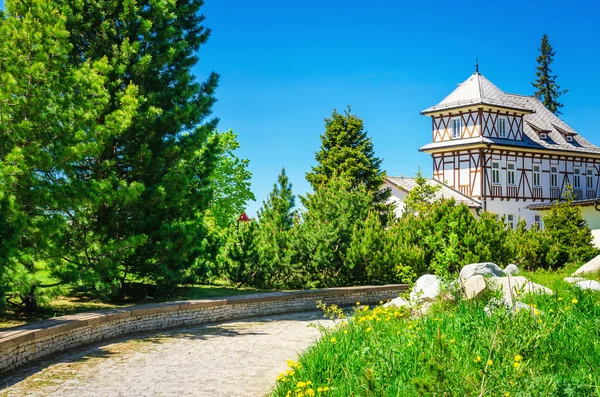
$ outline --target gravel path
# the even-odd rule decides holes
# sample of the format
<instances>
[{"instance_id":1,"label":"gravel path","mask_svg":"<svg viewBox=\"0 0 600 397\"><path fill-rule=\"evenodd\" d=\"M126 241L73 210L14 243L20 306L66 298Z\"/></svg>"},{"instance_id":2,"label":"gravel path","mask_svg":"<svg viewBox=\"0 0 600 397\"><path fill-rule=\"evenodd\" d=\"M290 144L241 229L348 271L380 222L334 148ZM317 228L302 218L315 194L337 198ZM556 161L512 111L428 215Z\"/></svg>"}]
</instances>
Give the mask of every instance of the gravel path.
<instances>
[{"instance_id":1,"label":"gravel path","mask_svg":"<svg viewBox=\"0 0 600 397\"><path fill-rule=\"evenodd\" d=\"M103 344L87 346L76 351L60 354L16 370L0 381L0 396L197 396L261 396L269 392L278 373L286 369L286 359L296 359L298 354L318 338L320 332L309 323L331 326L331 321L322 319L322 313L300 313L296 314L266 317L143 334L131 339L122 338Z\"/></svg>"}]
</instances>

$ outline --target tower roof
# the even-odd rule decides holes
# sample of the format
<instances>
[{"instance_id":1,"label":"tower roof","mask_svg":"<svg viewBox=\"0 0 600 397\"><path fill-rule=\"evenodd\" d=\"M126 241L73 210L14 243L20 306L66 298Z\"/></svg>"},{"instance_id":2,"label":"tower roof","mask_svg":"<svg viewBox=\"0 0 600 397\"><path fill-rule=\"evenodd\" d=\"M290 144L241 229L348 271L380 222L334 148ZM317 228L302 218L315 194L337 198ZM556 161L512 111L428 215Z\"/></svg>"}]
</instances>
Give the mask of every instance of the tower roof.
<instances>
[{"instance_id":1,"label":"tower roof","mask_svg":"<svg viewBox=\"0 0 600 397\"><path fill-rule=\"evenodd\" d=\"M512 99L477 71L462 83L449 95L438 104L422 111L421 114L426 114L446 110L475 105L488 105L498 107L513 109L529 113L533 112L532 108L525 107Z\"/></svg>"}]
</instances>

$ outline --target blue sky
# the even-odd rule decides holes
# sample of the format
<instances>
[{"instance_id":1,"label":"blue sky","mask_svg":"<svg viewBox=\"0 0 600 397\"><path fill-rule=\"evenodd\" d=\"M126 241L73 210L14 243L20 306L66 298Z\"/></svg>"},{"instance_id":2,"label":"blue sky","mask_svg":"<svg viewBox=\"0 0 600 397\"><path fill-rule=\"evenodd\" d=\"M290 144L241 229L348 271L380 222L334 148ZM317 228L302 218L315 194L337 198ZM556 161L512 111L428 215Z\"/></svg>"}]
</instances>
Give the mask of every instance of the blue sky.
<instances>
[{"instance_id":1,"label":"blue sky","mask_svg":"<svg viewBox=\"0 0 600 397\"><path fill-rule=\"evenodd\" d=\"M300 2L257 0L207 0L202 10L213 33L209 41L199 52L200 61L194 72L202 80L213 70L222 75L213 114L220 118L219 130L234 129L242 146L237 155L249 159L253 177L251 185L258 201L249 204L248 214L253 215L269 192L282 166L286 167L296 194L303 194L310 189L304 175L314 163L314 152L318 151L325 118L336 108L342 111L348 104L363 120L385 169L391 175L414 175L420 165L426 175L431 175L431 158L416 150L431 139L431 120L419 114L421 110L439 102L474 71L475 58L479 58L480 72L504 91L525 94L534 92L530 83L535 77L535 60L542 34L547 32L557 52L554 68L561 86L570 90L562 99L564 120L594 143L600 144L600 131L596 119L600 112L600 82L596 72L600 63L600 35L597 28L600 3L588 1L570 2L547 1L453 2L432 0L425 2L334 0L305 0Z\"/></svg>"},{"instance_id":2,"label":"blue sky","mask_svg":"<svg viewBox=\"0 0 600 397\"><path fill-rule=\"evenodd\" d=\"M439 102L474 71L475 58L479 58L480 72L505 91L531 95L539 44L542 34L547 32L557 52L554 68L559 84L571 91L563 97L565 121L593 142L600 145L600 132L596 119L600 112L600 83L595 73L600 62L600 37L597 26L600 4L590 2L443 2L439 1L417 2L333 0L306 0L302 2L272 1L208 0L202 10L213 35L200 53L200 62L196 69L197 77L204 78L212 69L222 75L214 112L220 119L219 130L233 129L238 135L241 146L238 155L249 159L253 174L252 187L258 201L249 205L248 214L253 215L269 192L282 166L286 167L297 194L303 194L310 189L304 175L314 163L314 152L318 151L325 118L335 109L342 110L347 104L362 118L389 175L413 175L419 167L431 176L431 159L417 149L431 139L431 120L419 114L421 110Z\"/></svg>"}]
</instances>

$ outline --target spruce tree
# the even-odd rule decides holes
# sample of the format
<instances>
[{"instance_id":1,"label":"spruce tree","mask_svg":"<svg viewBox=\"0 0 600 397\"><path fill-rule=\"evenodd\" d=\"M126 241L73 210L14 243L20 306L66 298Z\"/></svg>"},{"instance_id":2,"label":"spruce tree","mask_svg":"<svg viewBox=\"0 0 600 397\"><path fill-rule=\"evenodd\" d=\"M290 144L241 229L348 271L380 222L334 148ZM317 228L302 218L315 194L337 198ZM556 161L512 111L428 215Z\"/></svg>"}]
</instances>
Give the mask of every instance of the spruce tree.
<instances>
[{"instance_id":1,"label":"spruce tree","mask_svg":"<svg viewBox=\"0 0 600 397\"><path fill-rule=\"evenodd\" d=\"M568 92L568 90L561 90L559 85L556 82L557 75L552 75L552 71L551 66L554 60L555 53L546 33L542 38L539 50L540 54L537 58L537 70L536 74L537 78L532 84L536 90L533 95L542 102L546 108L555 114L563 114L560 110L564 105L557 100L563 94Z\"/></svg>"},{"instance_id":2,"label":"spruce tree","mask_svg":"<svg viewBox=\"0 0 600 397\"><path fill-rule=\"evenodd\" d=\"M257 272L263 274L264 283L261 287L272 287L276 284L282 285L289 270L288 266L289 262L288 250L290 242L290 230L294 226L295 206L295 197L292 192L292 186L287 176L284 167L278 177L277 182L259 210L257 215L259 224L257 235L257 247L259 255L259 262Z\"/></svg>"},{"instance_id":3,"label":"spruce tree","mask_svg":"<svg viewBox=\"0 0 600 397\"><path fill-rule=\"evenodd\" d=\"M325 131L321 136L321 146L315 157L318 164L312 167L305 177L315 192L335 175L343 175L350 184L351 189L363 184L372 195L375 203L379 205L379 210L386 210L382 205L390 196L389 190L382 190L385 174L381 167L382 160L375 156L372 140L364 129L363 120L351 112L350 106L342 114L334 110L331 117L325 119Z\"/></svg>"},{"instance_id":4,"label":"spruce tree","mask_svg":"<svg viewBox=\"0 0 600 397\"><path fill-rule=\"evenodd\" d=\"M77 214L68 233L62 235L59 251L64 257L64 262L55 268L64 279L83 280L88 285L116 293L130 276L168 286L177 285L205 251L203 242L207 234L203 218L214 197L213 173L218 165L220 140L208 138L216 129L217 119L210 116L219 75L213 73L203 82L196 81L191 71L198 61L197 51L208 39L210 32L203 24L204 18L200 13L203 0L189 0L161 2L146 0L83 0L79 1L57 0L68 17L71 44L70 61L74 64L106 60L109 79L103 84L109 95L109 104L98 120L102 120L124 104L126 86L131 83L139 89L135 98L139 105L128 126L122 131L108 131L102 152L82 162L77 179L82 186L86 186L94 193Z\"/></svg>"}]
</instances>

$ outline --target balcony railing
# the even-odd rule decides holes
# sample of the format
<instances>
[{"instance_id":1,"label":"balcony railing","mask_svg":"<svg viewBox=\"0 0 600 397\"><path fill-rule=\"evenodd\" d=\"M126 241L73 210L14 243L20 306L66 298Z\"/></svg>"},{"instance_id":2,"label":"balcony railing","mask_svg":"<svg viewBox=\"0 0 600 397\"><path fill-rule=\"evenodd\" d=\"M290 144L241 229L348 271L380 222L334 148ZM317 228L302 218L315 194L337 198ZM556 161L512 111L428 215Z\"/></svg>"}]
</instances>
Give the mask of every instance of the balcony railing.
<instances>
[{"instance_id":1,"label":"balcony railing","mask_svg":"<svg viewBox=\"0 0 600 397\"><path fill-rule=\"evenodd\" d=\"M532 190L533 198L542 198L543 196L543 189L540 187L534 187Z\"/></svg>"},{"instance_id":2,"label":"balcony railing","mask_svg":"<svg viewBox=\"0 0 600 397\"><path fill-rule=\"evenodd\" d=\"M593 190L587 190L586 193L586 199L595 199L596 197L596 192Z\"/></svg>"},{"instance_id":3,"label":"balcony railing","mask_svg":"<svg viewBox=\"0 0 600 397\"><path fill-rule=\"evenodd\" d=\"M510 197L517 197L517 195L518 191L516 186L507 186L507 196Z\"/></svg>"},{"instance_id":4,"label":"balcony railing","mask_svg":"<svg viewBox=\"0 0 600 397\"><path fill-rule=\"evenodd\" d=\"M560 188L551 188L550 191L550 195L552 199L557 199L561 198L561 192Z\"/></svg>"},{"instance_id":5,"label":"balcony railing","mask_svg":"<svg viewBox=\"0 0 600 397\"><path fill-rule=\"evenodd\" d=\"M500 185L493 185L491 188L491 193L492 197L501 197L502 195L502 186Z\"/></svg>"},{"instance_id":6,"label":"balcony railing","mask_svg":"<svg viewBox=\"0 0 600 397\"><path fill-rule=\"evenodd\" d=\"M470 186L468 185L460 185L459 188L459 192L464 195L469 196L470 194Z\"/></svg>"},{"instance_id":7,"label":"balcony railing","mask_svg":"<svg viewBox=\"0 0 600 397\"><path fill-rule=\"evenodd\" d=\"M580 200L584 198L583 190L579 189L574 189L573 192L573 199L576 200Z\"/></svg>"}]
</instances>

